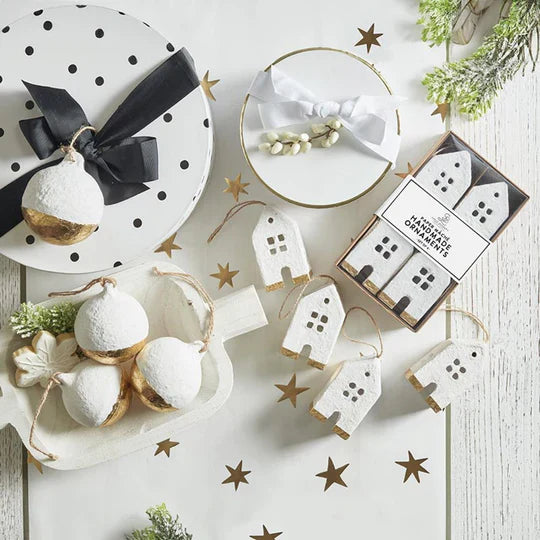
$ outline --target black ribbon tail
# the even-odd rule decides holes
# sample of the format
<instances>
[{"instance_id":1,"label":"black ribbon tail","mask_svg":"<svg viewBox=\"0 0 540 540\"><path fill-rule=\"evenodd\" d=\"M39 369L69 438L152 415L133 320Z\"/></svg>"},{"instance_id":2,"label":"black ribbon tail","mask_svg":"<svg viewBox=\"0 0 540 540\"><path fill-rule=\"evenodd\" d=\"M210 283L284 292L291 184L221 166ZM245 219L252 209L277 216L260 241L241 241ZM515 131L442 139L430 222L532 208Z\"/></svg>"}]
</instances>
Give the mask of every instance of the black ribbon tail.
<instances>
[{"instance_id":1,"label":"black ribbon tail","mask_svg":"<svg viewBox=\"0 0 540 540\"><path fill-rule=\"evenodd\" d=\"M45 163L17 178L17 180L10 183L0 189L0 201L1 205L0 222L0 237L7 233L23 220L21 205L22 197L28 183L34 174L40 170L59 163L63 160L61 159Z\"/></svg>"},{"instance_id":2,"label":"black ribbon tail","mask_svg":"<svg viewBox=\"0 0 540 540\"><path fill-rule=\"evenodd\" d=\"M104 126L95 137L95 144L100 146L113 145L118 143L122 140L135 134L152 122L189 94L199 86L199 80L194 68L193 61L187 50L182 48L161 64L137 85L112 115Z\"/></svg>"}]
</instances>

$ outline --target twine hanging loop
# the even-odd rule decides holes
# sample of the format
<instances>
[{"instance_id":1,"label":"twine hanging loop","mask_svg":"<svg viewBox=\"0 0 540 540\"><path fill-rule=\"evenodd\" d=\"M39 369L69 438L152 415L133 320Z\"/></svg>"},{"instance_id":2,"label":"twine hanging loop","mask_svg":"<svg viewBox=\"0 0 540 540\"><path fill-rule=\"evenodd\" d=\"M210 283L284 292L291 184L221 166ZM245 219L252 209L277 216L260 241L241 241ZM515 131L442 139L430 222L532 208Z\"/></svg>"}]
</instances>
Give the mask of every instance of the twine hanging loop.
<instances>
[{"instance_id":1,"label":"twine hanging loop","mask_svg":"<svg viewBox=\"0 0 540 540\"><path fill-rule=\"evenodd\" d=\"M345 338L354 343L365 345L373 349L377 358L381 357L383 353L383 343L381 331L379 326L374 318L369 311L362 307L358 306L354 306L349 309L346 313L342 328L342 332ZM350 314L354 311L358 310L364 312L368 317L372 323L377 333L378 338L380 347L379 349L374 345L370 343L350 337L346 331L345 326ZM360 356L363 356L363 353L359 352Z\"/></svg>"},{"instance_id":2,"label":"twine hanging loop","mask_svg":"<svg viewBox=\"0 0 540 540\"><path fill-rule=\"evenodd\" d=\"M259 204L263 206L267 206L265 202L258 200L252 200L239 203L233 206L226 214L222 221L210 235L207 240L207 243L211 243L213 239L217 236L227 222L231 220L235 215L248 206L255 205Z\"/></svg>"},{"instance_id":3,"label":"twine hanging loop","mask_svg":"<svg viewBox=\"0 0 540 540\"><path fill-rule=\"evenodd\" d=\"M103 277L96 278L92 280L88 283L79 289L68 291L50 292L48 296L51 297L59 297L72 296L84 292L88 290L96 284L100 284L104 288L106 283L110 283L115 287L117 286L117 282L114 278L102 276Z\"/></svg>"},{"instance_id":4,"label":"twine hanging loop","mask_svg":"<svg viewBox=\"0 0 540 540\"><path fill-rule=\"evenodd\" d=\"M460 313L468 317L476 324L478 328L483 334L483 339L484 343L488 343L490 340L490 335L488 330L484 323L473 313L462 308L449 306L446 306L439 309L439 311L453 312Z\"/></svg>"},{"instance_id":5,"label":"twine hanging loop","mask_svg":"<svg viewBox=\"0 0 540 540\"><path fill-rule=\"evenodd\" d=\"M75 161L74 154L76 150L74 145L79 136L86 131L96 132L96 130L93 126L87 125L78 129L74 134L69 144L60 146L61 151L67 155L71 161Z\"/></svg>"},{"instance_id":6,"label":"twine hanging loop","mask_svg":"<svg viewBox=\"0 0 540 540\"><path fill-rule=\"evenodd\" d=\"M317 281L327 281L331 284L337 285L336 280L332 276L324 274L320 274L311 278L310 280L304 283L300 283L294 286L288 293L284 299L278 313L278 319L283 320L289 317L291 314L297 307L307 288L313 283ZM298 294L292 307L284 314L283 311L287 302L292 295L299 290Z\"/></svg>"}]
</instances>

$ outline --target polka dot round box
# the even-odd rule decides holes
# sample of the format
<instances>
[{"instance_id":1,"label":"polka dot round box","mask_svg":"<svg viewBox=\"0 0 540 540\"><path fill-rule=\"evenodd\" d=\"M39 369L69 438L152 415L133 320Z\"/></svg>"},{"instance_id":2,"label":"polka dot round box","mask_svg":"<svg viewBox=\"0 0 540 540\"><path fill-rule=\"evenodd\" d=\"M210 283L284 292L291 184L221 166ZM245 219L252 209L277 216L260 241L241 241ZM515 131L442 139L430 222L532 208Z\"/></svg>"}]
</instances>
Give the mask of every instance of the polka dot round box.
<instances>
[{"instance_id":1,"label":"polka dot round box","mask_svg":"<svg viewBox=\"0 0 540 540\"><path fill-rule=\"evenodd\" d=\"M528 196L452 132L448 132L384 203L337 263L338 268L403 324L413 331L418 331L437 309L526 203Z\"/></svg>"},{"instance_id":2,"label":"polka dot round box","mask_svg":"<svg viewBox=\"0 0 540 540\"><path fill-rule=\"evenodd\" d=\"M192 212L202 193L211 167L213 151L213 134L209 104L197 76L195 64L188 51L169 42L149 25L122 12L100 7L79 5L38 10L0 29L0 237L0 252L22 264L43 270L67 273L81 273L104 270L124 263L154 249L182 225ZM100 220L84 221L88 237L81 241L78 237L68 245L55 245L27 215L27 209L21 209L23 199L36 201L24 190L37 170L49 171L63 159L69 143L84 159L84 166L103 193L105 206ZM77 216L89 216L83 207L86 199L77 192L73 204L54 215L57 225L78 225ZM29 209L40 217L50 218L48 208L59 210L58 196L48 206ZM40 174L50 180L51 174Z\"/></svg>"}]
</instances>

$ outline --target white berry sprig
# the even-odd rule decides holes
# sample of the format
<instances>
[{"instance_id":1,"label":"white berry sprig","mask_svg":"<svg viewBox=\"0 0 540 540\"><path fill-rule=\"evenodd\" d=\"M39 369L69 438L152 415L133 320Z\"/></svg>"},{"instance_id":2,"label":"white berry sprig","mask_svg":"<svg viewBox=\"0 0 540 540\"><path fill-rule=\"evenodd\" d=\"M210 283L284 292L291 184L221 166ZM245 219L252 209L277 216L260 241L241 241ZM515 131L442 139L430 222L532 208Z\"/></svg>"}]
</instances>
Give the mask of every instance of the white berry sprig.
<instances>
[{"instance_id":1,"label":"white berry sprig","mask_svg":"<svg viewBox=\"0 0 540 540\"><path fill-rule=\"evenodd\" d=\"M316 123L311 125L312 136L305 132L298 134L288 131L279 134L273 131L265 134L266 141L259 145L259 150L274 155L296 155L301 152L306 153L310 151L314 142L319 141L322 148L328 148L335 144L339 138L339 130L343 125L338 119L330 118L324 123Z\"/></svg>"}]
</instances>

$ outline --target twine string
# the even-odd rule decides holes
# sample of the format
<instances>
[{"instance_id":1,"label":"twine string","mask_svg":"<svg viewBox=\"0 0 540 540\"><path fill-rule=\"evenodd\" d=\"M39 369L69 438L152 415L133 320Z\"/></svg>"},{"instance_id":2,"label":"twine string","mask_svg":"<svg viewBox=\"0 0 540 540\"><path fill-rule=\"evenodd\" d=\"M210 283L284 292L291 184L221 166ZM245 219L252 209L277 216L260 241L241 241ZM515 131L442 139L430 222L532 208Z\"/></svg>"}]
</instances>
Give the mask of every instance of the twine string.
<instances>
[{"instance_id":1,"label":"twine string","mask_svg":"<svg viewBox=\"0 0 540 540\"><path fill-rule=\"evenodd\" d=\"M205 335L202 341L203 345L199 352L206 352L213 334L215 322L215 307L213 301L210 296L199 281L189 274L176 272L162 272L156 266L152 269L157 276L169 276L178 278L186 283L196 290L208 307L209 313L209 318Z\"/></svg>"},{"instance_id":2,"label":"twine string","mask_svg":"<svg viewBox=\"0 0 540 540\"><path fill-rule=\"evenodd\" d=\"M470 318L484 334L483 342L488 343L490 339L490 335L488 330L484 323L473 313L462 308L449 306L446 306L439 309L439 311L453 312L460 313Z\"/></svg>"},{"instance_id":3,"label":"twine string","mask_svg":"<svg viewBox=\"0 0 540 540\"><path fill-rule=\"evenodd\" d=\"M381 357L383 353L383 343L381 331L379 326L374 318L369 311L362 307L358 306L354 306L349 309L346 313L342 328L342 332L345 338L354 343L365 345L373 349L375 352L377 358ZM367 315L371 321L377 333L378 338L380 346L380 349L371 343L360 340L350 337L346 330L345 326L350 314L354 311L358 310L363 311ZM359 352L360 356L364 356L362 352Z\"/></svg>"},{"instance_id":4,"label":"twine string","mask_svg":"<svg viewBox=\"0 0 540 540\"><path fill-rule=\"evenodd\" d=\"M34 433L38 418L43 408L48 396L51 389L55 386L61 384L57 377L61 372L56 372L51 376L45 389L43 393L40 401L36 410L31 426L29 437L29 445L35 450L44 455L48 457L52 460L55 460L59 457L42 449L37 446L34 441Z\"/></svg>"},{"instance_id":5,"label":"twine string","mask_svg":"<svg viewBox=\"0 0 540 540\"><path fill-rule=\"evenodd\" d=\"M96 132L96 130L93 126L87 125L78 129L73 135L69 145L63 145L60 147L61 151L68 155L71 161L75 161L73 154L76 150L74 145L79 136L86 131L91 131Z\"/></svg>"},{"instance_id":6,"label":"twine string","mask_svg":"<svg viewBox=\"0 0 540 540\"><path fill-rule=\"evenodd\" d=\"M217 236L227 222L231 220L235 215L245 208L249 206L258 204L266 206L265 202L258 200L251 200L239 203L232 207L226 214L222 221L210 235L207 240L207 243L211 243L213 239Z\"/></svg>"},{"instance_id":7,"label":"twine string","mask_svg":"<svg viewBox=\"0 0 540 540\"><path fill-rule=\"evenodd\" d=\"M278 313L278 319L283 320L289 317L293 311L295 311L308 286L317 281L329 281L335 285L337 285L336 280L332 276L324 274L320 274L312 278L308 281L304 283L300 283L294 286L288 293L284 299L281 305L280 309ZM298 294L292 307L284 314L283 311L287 302L296 290L300 289Z\"/></svg>"},{"instance_id":8,"label":"twine string","mask_svg":"<svg viewBox=\"0 0 540 540\"><path fill-rule=\"evenodd\" d=\"M115 287L117 286L117 282L114 278L110 277L100 277L92 280L88 283L79 289L68 291L50 292L48 296L51 297L72 296L86 291L95 285L99 283L104 288L106 283L110 283Z\"/></svg>"}]
</instances>

